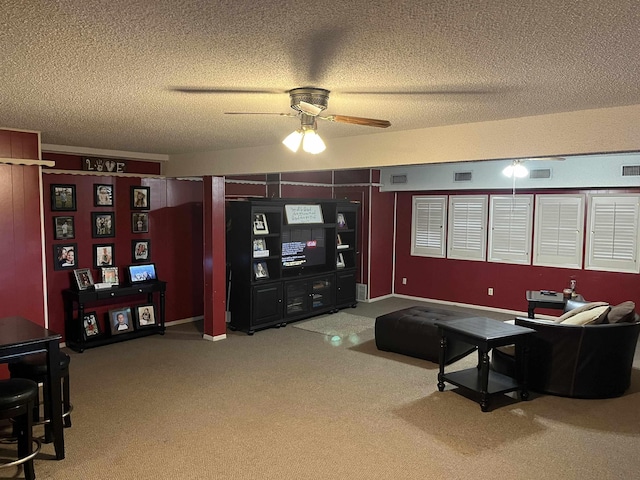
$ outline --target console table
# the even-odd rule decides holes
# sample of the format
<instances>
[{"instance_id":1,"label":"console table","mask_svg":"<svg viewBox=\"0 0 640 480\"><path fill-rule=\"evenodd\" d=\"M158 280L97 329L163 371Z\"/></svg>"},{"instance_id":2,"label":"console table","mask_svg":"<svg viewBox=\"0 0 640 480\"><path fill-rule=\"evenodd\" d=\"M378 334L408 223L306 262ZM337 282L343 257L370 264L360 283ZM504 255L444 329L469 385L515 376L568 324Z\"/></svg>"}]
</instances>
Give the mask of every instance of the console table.
<instances>
[{"instance_id":1,"label":"console table","mask_svg":"<svg viewBox=\"0 0 640 480\"><path fill-rule=\"evenodd\" d=\"M533 334L535 330L506 323L497 320L481 317L472 317L435 322L441 337L441 343L438 382L438 391L443 391L445 387L445 381L457 386L480 394L480 407L483 412L488 411L489 401L491 396L520 390L520 397L523 401L528 399L528 394L526 382L526 356L528 352L528 347L526 341L528 335ZM458 340L478 347L478 366L445 374L445 364L447 344L451 340ZM515 344L518 378L512 378L489 369L489 352L493 347Z\"/></svg>"},{"instance_id":2,"label":"console table","mask_svg":"<svg viewBox=\"0 0 640 480\"><path fill-rule=\"evenodd\" d=\"M66 344L75 351L82 353L85 348L89 348L157 333L164 334L165 328L165 301L166 281L155 281L128 286L114 286L108 289L89 289L85 290L67 289L62 292L64 301L66 328ZM112 303L124 297L147 295L147 303L153 303L155 293L159 293L159 306L158 325L115 336L106 335L97 339L85 340L83 333L83 323L85 308L87 304L100 302L105 303ZM77 317L74 317L74 304L77 304Z\"/></svg>"},{"instance_id":3,"label":"console table","mask_svg":"<svg viewBox=\"0 0 640 480\"><path fill-rule=\"evenodd\" d=\"M546 308L563 310L566 304L566 300L561 292L560 293L551 291L539 290L533 290L535 291L528 290L526 293L526 299L528 303L528 318L535 318L535 308ZM572 298L574 299L584 301L584 299L580 294Z\"/></svg>"}]
</instances>

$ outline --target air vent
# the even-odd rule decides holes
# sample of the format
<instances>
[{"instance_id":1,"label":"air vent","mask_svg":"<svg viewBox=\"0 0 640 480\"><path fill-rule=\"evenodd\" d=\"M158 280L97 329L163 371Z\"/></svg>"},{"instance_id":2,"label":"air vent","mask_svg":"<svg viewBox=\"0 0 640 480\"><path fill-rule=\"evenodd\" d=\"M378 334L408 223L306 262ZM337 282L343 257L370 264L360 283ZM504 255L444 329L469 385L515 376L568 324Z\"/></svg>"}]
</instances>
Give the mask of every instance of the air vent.
<instances>
[{"instance_id":1,"label":"air vent","mask_svg":"<svg viewBox=\"0 0 640 480\"><path fill-rule=\"evenodd\" d=\"M547 179L551 178L551 169L546 168L548 169L534 169L530 170L529 178L534 179Z\"/></svg>"},{"instance_id":2,"label":"air vent","mask_svg":"<svg viewBox=\"0 0 640 480\"><path fill-rule=\"evenodd\" d=\"M472 180L472 172L455 172L454 175L454 182L468 182Z\"/></svg>"},{"instance_id":3,"label":"air vent","mask_svg":"<svg viewBox=\"0 0 640 480\"><path fill-rule=\"evenodd\" d=\"M640 165L628 165L622 167L622 176L640 176Z\"/></svg>"},{"instance_id":4,"label":"air vent","mask_svg":"<svg viewBox=\"0 0 640 480\"><path fill-rule=\"evenodd\" d=\"M401 175L391 175L391 184L406 184L407 182L407 177L406 173Z\"/></svg>"},{"instance_id":5,"label":"air vent","mask_svg":"<svg viewBox=\"0 0 640 480\"><path fill-rule=\"evenodd\" d=\"M367 300L367 285L365 284L358 284L357 282L356 287L356 297L357 301L361 301L366 302Z\"/></svg>"}]
</instances>

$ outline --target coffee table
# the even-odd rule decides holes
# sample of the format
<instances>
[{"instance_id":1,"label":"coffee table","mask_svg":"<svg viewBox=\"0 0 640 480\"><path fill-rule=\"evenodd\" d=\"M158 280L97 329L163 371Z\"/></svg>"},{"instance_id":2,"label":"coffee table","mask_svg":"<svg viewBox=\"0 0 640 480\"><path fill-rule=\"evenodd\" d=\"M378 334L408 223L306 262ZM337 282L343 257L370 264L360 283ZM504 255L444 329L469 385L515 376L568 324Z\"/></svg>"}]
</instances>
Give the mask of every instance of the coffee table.
<instances>
[{"instance_id":1,"label":"coffee table","mask_svg":"<svg viewBox=\"0 0 640 480\"><path fill-rule=\"evenodd\" d=\"M488 411L490 398L495 395L520 390L520 396L521 400L527 400L529 395L527 389L526 356L528 352L527 337L535 332L533 329L514 325L483 317L471 317L435 323L441 337L441 343L438 382L438 391L443 391L447 382L457 386L480 394L480 407L483 412ZM445 363L447 342L454 339L474 345L478 348L478 366L445 374ZM515 344L516 351L517 379L489 370L489 351L494 347Z\"/></svg>"}]
</instances>

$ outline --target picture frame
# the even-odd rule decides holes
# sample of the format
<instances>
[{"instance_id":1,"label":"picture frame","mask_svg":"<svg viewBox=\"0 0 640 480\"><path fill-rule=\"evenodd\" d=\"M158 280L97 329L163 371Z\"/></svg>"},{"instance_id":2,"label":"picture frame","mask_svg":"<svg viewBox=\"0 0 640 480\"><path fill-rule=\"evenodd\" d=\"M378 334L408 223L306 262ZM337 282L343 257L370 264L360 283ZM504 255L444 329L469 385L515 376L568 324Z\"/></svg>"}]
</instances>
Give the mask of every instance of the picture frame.
<instances>
[{"instance_id":1,"label":"picture frame","mask_svg":"<svg viewBox=\"0 0 640 480\"><path fill-rule=\"evenodd\" d=\"M108 314L110 329L112 335L119 335L125 333L134 332L134 325L132 319L131 307L122 307L115 309L109 309Z\"/></svg>"},{"instance_id":2,"label":"picture frame","mask_svg":"<svg viewBox=\"0 0 640 480\"><path fill-rule=\"evenodd\" d=\"M347 229L348 227L345 216L343 213L337 213L337 217L336 222L338 228L343 229Z\"/></svg>"},{"instance_id":3,"label":"picture frame","mask_svg":"<svg viewBox=\"0 0 640 480\"><path fill-rule=\"evenodd\" d=\"M253 258L269 257L269 251L267 248L266 242L264 238L258 238L253 240Z\"/></svg>"},{"instance_id":4,"label":"picture frame","mask_svg":"<svg viewBox=\"0 0 640 480\"><path fill-rule=\"evenodd\" d=\"M149 262L151 258L151 243L150 239L141 239L137 240L131 240L131 249L132 263L142 263Z\"/></svg>"},{"instance_id":5,"label":"picture frame","mask_svg":"<svg viewBox=\"0 0 640 480\"><path fill-rule=\"evenodd\" d=\"M92 238L102 238L115 237L115 212L92 212Z\"/></svg>"},{"instance_id":6,"label":"picture frame","mask_svg":"<svg viewBox=\"0 0 640 480\"><path fill-rule=\"evenodd\" d=\"M342 253L339 253L337 257L336 267L339 268L343 268L346 266L345 263L344 258Z\"/></svg>"},{"instance_id":7,"label":"picture frame","mask_svg":"<svg viewBox=\"0 0 640 480\"><path fill-rule=\"evenodd\" d=\"M150 281L157 280L157 275L155 265L154 263L147 263L145 264L141 264L131 265L127 266L128 279L131 284L135 284L142 283Z\"/></svg>"},{"instance_id":8,"label":"picture frame","mask_svg":"<svg viewBox=\"0 0 640 480\"><path fill-rule=\"evenodd\" d=\"M264 235L269 233L268 225L265 213L256 213L254 216L253 229L254 235Z\"/></svg>"},{"instance_id":9,"label":"picture frame","mask_svg":"<svg viewBox=\"0 0 640 480\"><path fill-rule=\"evenodd\" d=\"M101 275L102 283L106 283L114 285L119 285L119 280L118 267L101 267Z\"/></svg>"},{"instance_id":10,"label":"picture frame","mask_svg":"<svg viewBox=\"0 0 640 480\"><path fill-rule=\"evenodd\" d=\"M254 265L254 269L255 279L258 280L263 279L267 279L269 278L269 274L266 262L255 262Z\"/></svg>"},{"instance_id":11,"label":"picture frame","mask_svg":"<svg viewBox=\"0 0 640 480\"><path fill-rule=\"evenodd\" d=\"M132 233L149 233L149 214L145 212L146 213L132 213Z\"/></svg>"},{"instance_id":12,"label":"picture frame","mask_svg":"<svg viewBox=\"0 0 640 480\"><path fill-rule=\"evenodd\" d=\"M61 270L72 269L76 268L78 256L77 243L65 243L61 244L57 244L53 245L53 252L54 270Z\"/></svg>"},{"instance_id":13,"label":"picture frame","mask_svg":"<svg viewBox=\"0 0 640 480\"><path fill-rule=\"evenodd\" d=\"M115 243L109 243L107 244L93 244L93 259L94 267L98 268L107 266L111 266L115 265Z\"/></svg>"},{"instance_id":14,"label":"picture frame","mask_svg":"<svg viewBox=\"0 0 640 480\"><path fill-rule=\"evenodd\" d=\"M136 326L136 328L142 329L157 326L157 321L155 312L155 308L153 304L145 304L143 305L138 305L134 307Z\"/></svg>"},{"instance_id":15,"label":"picture frame","mask_svg":"<svg viewBox=\"0 0 640 480\"><path fill-rule=\"evenodd\" d=\"M51 184L51 211L76 211L76 186L72 184Z\"/></svg>"},{"instance_id":16,"label":"picture frame","mask_svg":"<svg viewBox=\"0 0 640 480\"><path fill-rule=\"evenodd\" d=\"M150 210L150 187L142 186L131 186L131 210Z\"/></svg>"},{"instance_id":17,"label":"picture frame","mask_svg":"<svg viewBox=\"0 0 640 480\"><path fill-rule=\"evenodd\" d=\"M74 216L53 216L54 226L54 240L60 240L75 239L75 231Z\"/></svg>"},{"instance_id":18,"label":"picture frame","mask_svg":"<svg viewBox=\"0 0 640 480\"><path fill-rule=\"evenodd\" d=\"M94 207L114 207L114 186L110 184L94 184Z\"/></svg>"},{"instance_id":19,"label":"picture frame","mask_svg":"<svg viewBox=\"0 0 640 480\"><path fill-rule=\"evenodd\" d=\"M285 207L285 216L287 224L307 224L324 223L324 220L321 207L319 204L287 204Z\"/></svg>"},{"instance_id":20,"label":"picture frame","mask_svg":"<svg viewBox=\"0 0 640 480\"><path fill-rule=\"evenodd\" d=\"M93 287L94 283L91 271L87 267L82 269L76 269L73 271L78 290L86 290Z\"/></svg>"},{"instance_id":21,"label":"picture frame","mask_svg":"<svg viewBox=\"0 0 640 480\"><path fill-rule=\"evenodd\" d=\"M84 340L91 340L100 337L103 333L100 326L98 321L96 311L90 312L85 312L83 320L83 334Z\"/></svg>"},{"instance_id":22,"label":"picture frame","mask_svg":"<svg viewBox=\"0 0 640 480\"><path fill-rule=\"evenodd\" d=\"M338 232L336 240L336 248L339 249L344 249L349 247L349 245L344 243L342 238L340 234Z\"/></svg>"}]
</instances>

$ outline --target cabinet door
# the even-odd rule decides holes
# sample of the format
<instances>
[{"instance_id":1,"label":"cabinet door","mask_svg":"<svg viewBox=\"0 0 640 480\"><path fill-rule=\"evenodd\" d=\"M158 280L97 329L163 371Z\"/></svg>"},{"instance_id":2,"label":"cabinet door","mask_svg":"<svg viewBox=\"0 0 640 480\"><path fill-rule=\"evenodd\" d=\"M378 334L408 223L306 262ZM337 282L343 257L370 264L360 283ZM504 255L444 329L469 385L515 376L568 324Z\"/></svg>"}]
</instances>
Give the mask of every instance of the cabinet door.
<instances>
[{"instance_id":1,"label":"cabinet door","mask_svg":"<svg viewBox=\"0 0 640 480\"><path fill-rule=\"evenodd\" d=\"M336 273L336 306L356 305L356 274L355 270L347 271Z\"/></svg>"},{"instance_id":2,"label":"cabinet door","mask_svg":"<svg viewBox=\"0 0 640 480\"><path fill-rule=\"evenodd\" d=\"M282 316L282 288L281 283L272 283L253 287L252 316L252 325L258 325L273 322L280 320Z\"/></svg>"},{"instance_id":3,"label":"cabinet door","mask_svg":"<svg viewBox=\"0 0 640 480\"><path fill-rule=\"evenodd\" d=\"M327 276L319 277L309 280L310 283L311 305L312 310L318 310L332 308L334 304L334 278L332 274Z\"/></svg>"},{"instance_id":4,"label":"cabinet door","mask_svg":"<svg viewBox=\"0 0 640 480\"><path fill-rule=\"evenodd\" d=\"M285 316L290 317L299 315L308 312L310 308L309 303L308 280L301 280L299 281L294 281L286 282L285 287Z\"/></svg>"}]
</instances>

